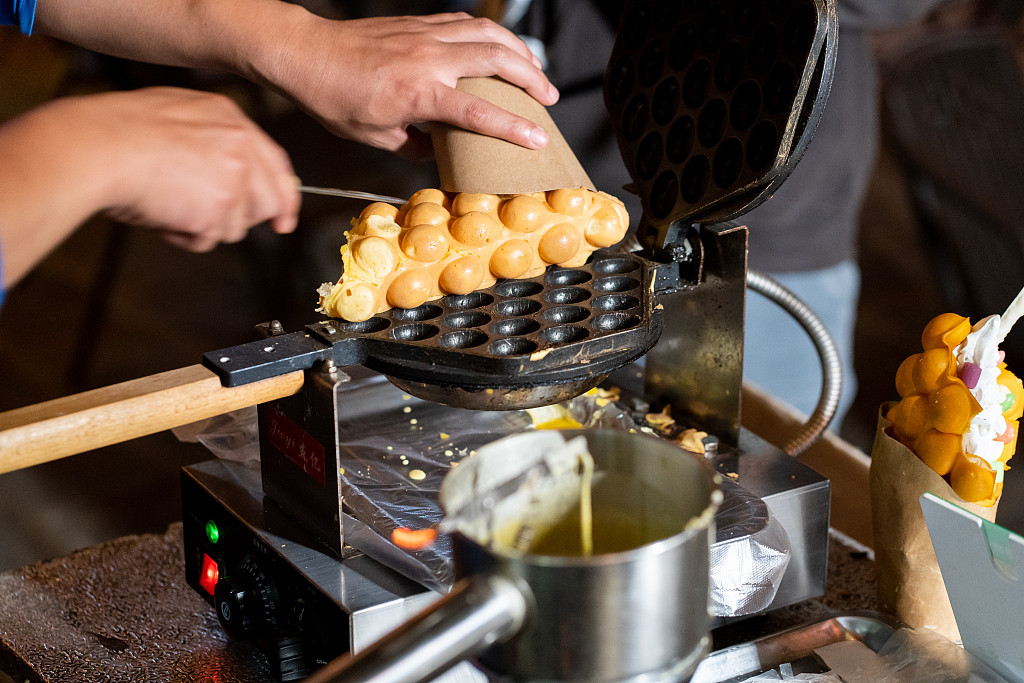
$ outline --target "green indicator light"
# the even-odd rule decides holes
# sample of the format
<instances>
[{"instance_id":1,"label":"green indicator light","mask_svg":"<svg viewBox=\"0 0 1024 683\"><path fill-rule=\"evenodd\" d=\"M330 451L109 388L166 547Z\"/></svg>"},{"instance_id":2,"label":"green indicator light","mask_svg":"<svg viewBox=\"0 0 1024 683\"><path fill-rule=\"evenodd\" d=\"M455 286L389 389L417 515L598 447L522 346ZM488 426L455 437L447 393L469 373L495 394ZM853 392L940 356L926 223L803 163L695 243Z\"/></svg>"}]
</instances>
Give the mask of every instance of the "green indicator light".
<instances>
[{"instance_id":1,"label":"green indicator light","mask_svg":"<svg viewBox=\"0 0 1024 683\"><path fill-rule=\"evenodd\" d=\"M213 543L217 543L219 539L219 530L216 524L212 519L206 523L205 527L205 531L208 539Z\"/></svg>"}]
</instances>

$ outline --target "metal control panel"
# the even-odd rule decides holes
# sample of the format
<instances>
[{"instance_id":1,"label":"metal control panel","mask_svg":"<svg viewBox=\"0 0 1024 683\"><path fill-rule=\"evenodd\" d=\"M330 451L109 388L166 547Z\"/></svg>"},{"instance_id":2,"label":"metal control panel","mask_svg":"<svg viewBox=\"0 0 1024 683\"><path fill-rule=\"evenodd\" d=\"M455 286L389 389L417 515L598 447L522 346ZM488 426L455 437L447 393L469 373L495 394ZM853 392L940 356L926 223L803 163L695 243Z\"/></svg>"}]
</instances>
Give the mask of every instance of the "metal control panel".
<instances>
[{"instance_id":1,"label":"metal control panel","mask_svg":"<svg viewBox=\"0 0 1024 683\"><path fill-rule=\"evenodd\" d=\"M212 460L184 468L181 475L186 579L189 585L213 606L221 623L232 638L253 642L266 656L275 679L283 681L300 680L324 664L345 653L358 651L440 597L351 547L340 558L268 501L264 504L258 472L231 461Z\"/></svg>"}]
</instances>

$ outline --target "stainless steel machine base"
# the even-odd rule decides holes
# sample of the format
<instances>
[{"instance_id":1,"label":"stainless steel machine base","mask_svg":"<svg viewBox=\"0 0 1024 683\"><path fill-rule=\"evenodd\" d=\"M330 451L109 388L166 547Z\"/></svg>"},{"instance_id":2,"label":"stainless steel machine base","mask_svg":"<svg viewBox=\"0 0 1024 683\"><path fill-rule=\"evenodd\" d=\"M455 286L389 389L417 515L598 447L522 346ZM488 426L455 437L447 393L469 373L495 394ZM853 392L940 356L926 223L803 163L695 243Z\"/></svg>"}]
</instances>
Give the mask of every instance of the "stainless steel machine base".
<instances>
[{"instance_id":1,"label":"stainless steel machine base","mask_svg":"<svg viewBox=\"0 0 1024 683\"><path fill-rule=\"evenodd\" d=\"M236 636L254 641L266 655L280 680L296 680L347 651L357 652L437 599L439 595L346 543L340 557L264 496L258 470L230 461L212 460L182 469L182 487L186 574L189 584L213 605L214 584L208 575L212 565L220 576L247 576L251 582L248 594L260 597L240 606L247 612ZM793 555L770 610L823 595L826 577L830 482L746 430L741 430L739 450L724 450L708 460L716 470L764 499L789 535ZM343 512L340 520L347 540L363 545L378 536ZM464 663L441 677L450 682L485 680L477 669ZM388 543L380 543L373 554L378 557L387 552ZM209 522L217 530L215 542L210 539ZM716 618L713 628L726 623L726 619Z\"/></svg>"}]
</instances>

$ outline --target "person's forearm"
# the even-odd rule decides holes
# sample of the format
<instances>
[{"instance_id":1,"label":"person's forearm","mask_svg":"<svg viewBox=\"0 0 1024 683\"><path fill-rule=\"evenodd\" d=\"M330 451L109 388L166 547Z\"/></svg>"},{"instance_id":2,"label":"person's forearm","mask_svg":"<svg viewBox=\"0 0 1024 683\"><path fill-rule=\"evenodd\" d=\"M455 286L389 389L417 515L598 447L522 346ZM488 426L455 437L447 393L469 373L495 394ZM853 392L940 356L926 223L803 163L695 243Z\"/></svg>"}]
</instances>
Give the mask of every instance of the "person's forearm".
<instances>
[{"instance_id":1,"label":"person's forearm","mask_svg":"<svg viewBox=\"0 0 1024 683\"><path fill-rule=\"evenodd\" d=\"M273 84L266 73L297 24L316 19L302 7L277 0L150 0L144 3L133 0L38 0L36 15L36 31L106 54L167 65L230 71L264 84Z\"/></svg>"},{"instance_id":2,"label":"person's forearm","mask_svg":"<svg viewBox=\"0 0 1024 683\"><path fill-rule=\"evenodd\" d=\"M285 233L295 229L300 199L288 155L227 97L178 88L155 88L58 99L0 126L0 249L3 255L3 286L13 284L90 215L103 211L117 220L158 230L173 244L195 251L207 251L222 242L239 242L253 225L269 220L276 231Z\"/></svg>"},{"instance_id":3,"label":"person's forearm","mask_svg":"<svg viewBox=\"0 0 1024 683\"><path fill-rule=\"evenodd\" d=\"M90 141L81 139L66 127L59 125L61 102L41 108L0 127L0 157L3 161L3 169L0 173L0 248L4 261L2 271L4 288L11 286L105 202L110 174L97 166L116 161L83 153Z\"/></svg>"},{"instance_id":4,"label":"person's forearm","mask_svg":"<svg viewBox=\"0 0 1024 683\"><path fill-rule=\"evenodd\" d=\"M553 105L559 95L541 71L540 62L516 36L492 22L461 13L330 21L282 0L38 0L36 20L39 31L95 50L118 56L176 66L226 70L286 95L338 135L386 149L414 155L429 152L429 139L414 125L437 120L536 149L547 143L548 134L533 122L455 88L460 78L497 76L522 88L542 104Z\"/></svg>"}]
</instances>

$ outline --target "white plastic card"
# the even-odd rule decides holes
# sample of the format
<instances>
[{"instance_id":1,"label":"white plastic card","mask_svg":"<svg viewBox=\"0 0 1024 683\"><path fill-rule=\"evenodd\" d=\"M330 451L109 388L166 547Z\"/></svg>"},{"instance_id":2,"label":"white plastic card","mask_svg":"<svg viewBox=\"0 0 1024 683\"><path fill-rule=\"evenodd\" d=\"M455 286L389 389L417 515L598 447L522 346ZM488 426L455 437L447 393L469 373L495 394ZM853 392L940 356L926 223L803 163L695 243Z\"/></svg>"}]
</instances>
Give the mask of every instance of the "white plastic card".
<instances>
[{"instance_id":1,"label":"white plastic card","mask_svg":"<svg viewBox=\"0 0 1024 683\"><path fill-rule=\"evenodd\" d=\"M926 493L919 499L964 647L1009 681L1024 683L1024 538L936 496Z\"/></svg>"}]
</instances>

